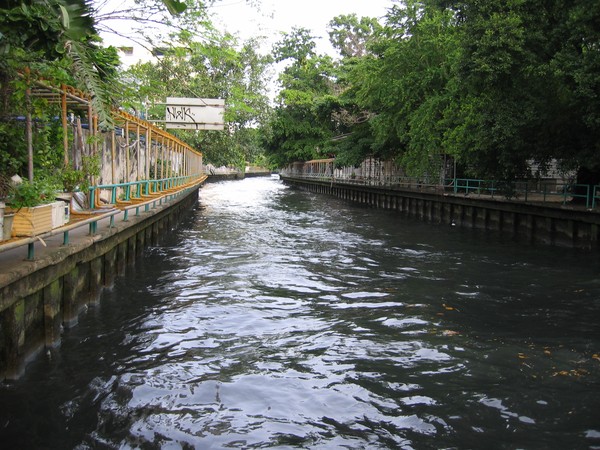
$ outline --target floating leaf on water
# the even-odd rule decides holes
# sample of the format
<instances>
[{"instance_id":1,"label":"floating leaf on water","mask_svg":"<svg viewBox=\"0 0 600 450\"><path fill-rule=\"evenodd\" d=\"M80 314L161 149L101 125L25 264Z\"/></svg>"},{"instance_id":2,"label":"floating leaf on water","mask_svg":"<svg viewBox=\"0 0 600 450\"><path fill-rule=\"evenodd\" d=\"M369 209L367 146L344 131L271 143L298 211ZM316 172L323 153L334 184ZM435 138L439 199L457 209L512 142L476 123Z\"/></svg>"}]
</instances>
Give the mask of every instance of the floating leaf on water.
<instances>
[{"instance_id":1,"label":"floating leaf on water","mask_svg":"<svg viewBox=\"0 0 600 450\"><path fill-rule=\"evenodd\" d=\"M455 336L461 334L457 331L451 330L443 330L442 333L443 336Z\"/></svg>"},{"instance_id":2,"label":"floating leaf on water","mask_svg":"<svg viewBox=\"0 0 600 450\"><path fill-rule=\"evenodd\" d=\"M553 373L552 376L569 376L580 377L589 373L587 370L580 368L576 369L573 369L569 371L565 370L562 370L558 372Z\"/></svg>"},{"instance_id":3,"label":"floating leaf on water","mask_svg":"<svg viewBox=\"0 0 600 450\"><path fill-rule=\"evenodd\" d=\"M594 354L593 356L592 354L592 359L595 359L600 361L600 355L596 354Z\"/></svg>"},{"instance_id":4,"label":"floating leaf on water","mask_svg":"<svg viewBox=\"0 0 600 450\"><path fill-rule=\"evenodd\" d=\"M526 359L528 358L525 354L521 353L518 353L518 357L521 359Z\"/></svg>"},{"instance_id":5,"label":"floating leaf on water","mask_svg":"<svg viewBox=\"0 0 600 450\"><path fill-rule=\"evenodd\" d=\"M548 356L550 356L553 354L548 350L544 350L544 354Z\"/></svg>"}]
</instances>

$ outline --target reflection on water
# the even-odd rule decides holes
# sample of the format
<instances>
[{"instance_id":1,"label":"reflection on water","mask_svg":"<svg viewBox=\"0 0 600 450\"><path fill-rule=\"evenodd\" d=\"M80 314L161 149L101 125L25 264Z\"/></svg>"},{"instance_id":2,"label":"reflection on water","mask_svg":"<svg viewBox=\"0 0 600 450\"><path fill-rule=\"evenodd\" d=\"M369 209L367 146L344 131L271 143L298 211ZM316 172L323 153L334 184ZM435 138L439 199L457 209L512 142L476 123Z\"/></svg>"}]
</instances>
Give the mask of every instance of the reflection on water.
<instances>
[{"instance_id":1,"label":"reflection on water","mask_svg":"<svg viewBox=\"0 0 600 450\"><path fill-rule=\"evenodd\" d=\"M524 247L471 231L410 221L395 214L360 207L335 199L289 189L273 178L210 184L201 189L200 206L159 247L153 248L81 320L79 326L65 333L61 347L31 365L24 380L0 389L0 438L12 448L308 448L312 449L461 448L600 448L600 276L595 256L550 248Z\"/></svg>"}]
</instances>

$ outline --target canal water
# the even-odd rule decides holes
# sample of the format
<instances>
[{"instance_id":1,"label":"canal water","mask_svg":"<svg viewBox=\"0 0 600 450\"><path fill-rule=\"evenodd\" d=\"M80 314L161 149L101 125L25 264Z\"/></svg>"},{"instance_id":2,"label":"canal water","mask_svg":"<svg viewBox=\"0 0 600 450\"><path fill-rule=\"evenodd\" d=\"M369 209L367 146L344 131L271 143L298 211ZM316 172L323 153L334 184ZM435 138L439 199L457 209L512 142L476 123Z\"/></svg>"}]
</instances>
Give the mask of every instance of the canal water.
<instances>
[{"instance_id":1,"label":"canal water","mask_svg":"<svg viewBox=\"0 0 600 450\"><path fill-rule=\"evenodd\" d=\"M0 446L4 449L265 449L428 449L432 448L541 449L600 448L600 264L596 254L527 245L470 230L409 220L396 213L367 208L326 196L291 189L272 177L205 185L198 205L178 228L170 232L104 294L99 305L82 314L79 325L63 333L61 346L32 361L23 380L0 387Z\"/></svg>"}]
</instances>

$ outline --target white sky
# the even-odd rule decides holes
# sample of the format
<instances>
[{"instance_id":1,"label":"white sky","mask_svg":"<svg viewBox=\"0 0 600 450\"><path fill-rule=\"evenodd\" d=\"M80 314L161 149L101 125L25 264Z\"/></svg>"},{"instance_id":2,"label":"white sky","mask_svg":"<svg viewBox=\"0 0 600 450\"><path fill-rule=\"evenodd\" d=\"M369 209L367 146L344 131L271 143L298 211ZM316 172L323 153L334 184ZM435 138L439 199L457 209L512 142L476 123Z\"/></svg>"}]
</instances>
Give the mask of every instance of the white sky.
<instances>
[{"instance_id":1,"label":"white sky","mask_svg":"<svg viewBox=\"0 0 600 450\"><path fill-rule=\"evenodd\" d=\"M310 29L313 36L319 37L316 41L318 53L327 53L333 56L337 56L329 43L327 32L327 23L336 16L355 13L359 17L374 17L382 21L383 17L396 0L256 0L259 4L255 6L249 6L247 2L253 0L220 0L210 8L216 28L238 35L243 40L256 36L265 36L264 52L268 52L274 43L280 40L282 32L290 32L293 27ZM108 10L121 9L127 4L125 0L93 0L95 7ZM101 33L106 44L118 46L132 45L121 37L109 34ZM113 25L122 35L137 34L129 31L123 22L118 22Z\"/></svg>"},{"instance_id":2,"label":"white sky","mask_svg":"<svg viewBox=\"0 0 600 450\"><path fill-rule=\"evenodd\" d=\"M327 25L330 20L339 15L355 14L359 17L374 17L382 21L387 11L397 0L259 0L259 6L249 6L246 0L222 0L210 8L215 26L219 29L238 35L242 41L251 37L265 36L266 40L262 47L264 53L270 52L273 44L281 39L281 32L290 32L293 27L309 29L316 38L317 53L321 54L325 53L335 57L339 57L329 42L327 31ZM142 60L153 60L152 56L146 49L136 46L135 54L130 56L120 55L125 67ZM119 36L102 33L105 43L119 47L133 44ZM122 7L125 0L94 0L97 7L104 4L114 8L115 5ZM276 76L270 81L271 97L277 89L275 85ZM121 22L117 26L122 34L127 35L128 31ZM282 68L278 66L274 68L276 74Z\"/></svg>"},{"instance_id":3,"label":"white sky","mask_svg":"<svg viewBox=\"0 0 600 450\"><path fill-rule=\"evenodd\" d=\"M253 36L260 35L266 36L269 46L281 39L281 32L289 32L294 27L302 27L311 30L314 36L322 36L317 42L317 53L331 53L332 49L328 41L327 28L327 23L335 16L354 13L359 17L375 17L381 20L388 9L392 7L394 0L263 0L259 13L255 7L248 6L245 0L224 0L210 9L216 15L215 23L233 34L238 34L243 39Z\"/></svg>"}]
</instances>

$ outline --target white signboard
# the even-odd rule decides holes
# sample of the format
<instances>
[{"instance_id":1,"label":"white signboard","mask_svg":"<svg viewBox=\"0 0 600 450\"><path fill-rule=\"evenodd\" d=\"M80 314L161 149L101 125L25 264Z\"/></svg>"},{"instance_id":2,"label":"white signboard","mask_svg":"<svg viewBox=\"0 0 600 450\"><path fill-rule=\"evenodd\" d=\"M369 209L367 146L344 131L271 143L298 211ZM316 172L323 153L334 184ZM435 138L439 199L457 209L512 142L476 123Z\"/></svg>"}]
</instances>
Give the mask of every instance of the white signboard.
<instances>
[{"instance_id":1,"label":"white signboard","mask_svg":"<svg viewBox=\"0 0 600 450\"><path fill-rule=\"evenodd\" d=\"M204 130L224 130L224 99L178 98L168 97L166 104L166 129L173 129Z\"/></svg>"}]
</instances>

